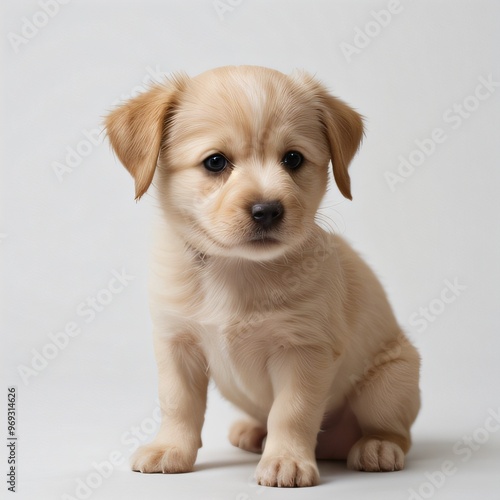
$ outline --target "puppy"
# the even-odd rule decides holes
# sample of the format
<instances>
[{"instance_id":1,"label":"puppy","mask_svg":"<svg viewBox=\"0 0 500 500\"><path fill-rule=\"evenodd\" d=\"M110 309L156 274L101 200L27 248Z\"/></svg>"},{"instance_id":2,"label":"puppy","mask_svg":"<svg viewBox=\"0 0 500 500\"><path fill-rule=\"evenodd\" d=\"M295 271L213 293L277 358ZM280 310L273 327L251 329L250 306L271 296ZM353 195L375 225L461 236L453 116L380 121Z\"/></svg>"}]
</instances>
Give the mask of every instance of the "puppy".
<instances>
[{"instance_id":1,"label":"puppy","mask_svg":"<svg viewBox=\"0 0 500 500\"><path fill-rule=\"evenodd\" d=\"M134 178L136 200L142 197L153 182L161 211L153 250L150 297L162 416L161 428L153 443L140 448L132 458L133 471L173 473L192 471L201 441L209 378L213 378L222 395L246 413L247 418L234 424L228 437L234 446L262 454L255 474L260 485L289 487L317 485L319 478L316 459L346 459L350 469L369 471L401 470L410 444L410 428L419 410L419 355L398 326L383 289L368 266L339 236L327 233L314 220L327 186L329 161L340 192L351 200L348 166L358 148L363 134L362 118L345 103L329 94L322 85L303 72L290 77L271 69L244 66L219 68L191 78L181 74L116 108L106 119L107 132L115 153Z\"/></svg>"}]
</instances>

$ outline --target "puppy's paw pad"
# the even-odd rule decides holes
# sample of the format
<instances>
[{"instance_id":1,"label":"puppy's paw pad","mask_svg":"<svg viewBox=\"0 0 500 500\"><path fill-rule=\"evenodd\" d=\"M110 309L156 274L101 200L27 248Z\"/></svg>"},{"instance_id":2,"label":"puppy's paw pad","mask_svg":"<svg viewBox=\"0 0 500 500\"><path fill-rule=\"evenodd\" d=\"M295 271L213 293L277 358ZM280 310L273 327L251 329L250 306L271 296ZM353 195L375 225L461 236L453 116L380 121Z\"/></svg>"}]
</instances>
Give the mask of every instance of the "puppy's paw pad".
<instances>
[{"instance_id":1,"label":"puppy's paw pad","mask_svg":"<svg viewBox=\"0 0 500 500\"><path fill-rule=\"evenodd\" d=\"M304 487L317 485L319 481L319 473L315 462L303 461L286 457L271 457L262 459L257 467L256 476L257 483L264 486L279 487Z\"/></svg>"},{"instance_id":2,"label":"puppy's paw pad","mask_svg":"<svg viewBox=\"0 0 500 500\"><path fill-rule=\"evenodd\" d=\"M229 440L231 444L244 450L256 453L262 453L262 443L267 433L264 428L252 422L246 421L237 421L231 427L229 435Z\"/></svg>"},{"instance_id":3,"label":"puppy's paw pad","mask_svg":"<svg viewBox=\"0 0 500 500\"><path fill-rule=\"evenodd\" d=\"M399 445L390 441L373 438L363 438L355 444L349 453L347 463L348 469L372 472L385 472L401 470L404 468L404 453Z\"/></svg>"},{"instance_id":4,"label":"puppy's paw pad","mask_svg":"<svg viewBox=\"0 0 500 500\"><path fill-rule=\"evenodd\" d=\"M131 466L132 470L144 473L176 473L189 472L193 470L194 462L196 458L196 453L189 453L176 446L166 446L151 444L139 448L134 454L131 459Z\"/></svg>"}]
</instances>

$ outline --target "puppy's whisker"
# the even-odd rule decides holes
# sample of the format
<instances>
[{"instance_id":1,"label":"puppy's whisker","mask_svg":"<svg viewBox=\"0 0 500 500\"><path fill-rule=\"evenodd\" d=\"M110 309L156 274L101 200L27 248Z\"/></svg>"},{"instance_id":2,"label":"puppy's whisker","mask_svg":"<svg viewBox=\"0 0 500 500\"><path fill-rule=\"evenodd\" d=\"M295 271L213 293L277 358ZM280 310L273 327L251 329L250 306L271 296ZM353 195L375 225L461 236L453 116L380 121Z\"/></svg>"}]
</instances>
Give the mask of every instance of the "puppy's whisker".
<instances>
[{"instance_id":1,"label":"puppy's whisker","mask_svg":"<svg viewBox=\"0 0 500 500\"><path fill-rule=\"evenodd\" d=\"M329 217L323 214L316 214L315 220L318 222L322 223L322 225L326 227L331 234L335 234L336 232L336 225L333 220Z\"/></svg>"},{"instance_id":2,"label":"puppy's whisker","mask_svg":"<svg viewBox=\"0 0 500 500\"><path fill-rule=\"evenodd\" d=\"M335 210L335 215L340 219L341 223L340 225L334 220L332 216L321 211L324 209L320 209L316 214L316 220L321 221L329 230L333 234L343 234L345 231L345 225L344 220L341 214Z\"/></svg>"}]
</instances>

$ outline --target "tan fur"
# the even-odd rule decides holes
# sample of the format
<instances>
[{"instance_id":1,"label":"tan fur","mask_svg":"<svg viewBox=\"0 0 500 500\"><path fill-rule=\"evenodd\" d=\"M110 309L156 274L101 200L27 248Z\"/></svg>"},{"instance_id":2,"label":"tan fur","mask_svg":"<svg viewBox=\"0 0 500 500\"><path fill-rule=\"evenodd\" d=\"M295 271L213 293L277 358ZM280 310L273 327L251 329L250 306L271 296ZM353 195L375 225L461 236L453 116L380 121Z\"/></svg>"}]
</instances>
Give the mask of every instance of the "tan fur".
<instances>
[{"instance_id":1,"label":"tan fur","mask_svg":"<svg viewBox=\"0 0 500 500\"><path fill-rule=\"evenodd\" d=\"M163 418L160 431L153 443L139 449L132 460L132 469L144 472L184 472L192 470L201 441L208 380L212 377L224 396L249 415L247 420L237 422L230 432L230 441L242 449L263 452L255 475L258 483L271 486L307 486L319 483L316 458L345 458L350 468L370 471L402 469L410 443L410 429L419 409L419 357L398 326L381 286L371 270L341 238L321 230L314 218L326 189L330 159L338 186L345 197L351 198L348 166L360 143L363 129L361 117L306 73L286 76L276 71L255 67L224 67L190 78L184 76L157 86L112 112L106 122L111 144L136 181L136 197L144 195L153 178L162 215L156 228L151 277L151 306ZM285 207L282 221L265 234L273 240L257 237L249 206L276 199ZM217 175L204 169L203 160L214 153L223 153L231 165ZM280 160L290 150L302 153L306 163L292 172Z\"/></svg>"}]
</instances>

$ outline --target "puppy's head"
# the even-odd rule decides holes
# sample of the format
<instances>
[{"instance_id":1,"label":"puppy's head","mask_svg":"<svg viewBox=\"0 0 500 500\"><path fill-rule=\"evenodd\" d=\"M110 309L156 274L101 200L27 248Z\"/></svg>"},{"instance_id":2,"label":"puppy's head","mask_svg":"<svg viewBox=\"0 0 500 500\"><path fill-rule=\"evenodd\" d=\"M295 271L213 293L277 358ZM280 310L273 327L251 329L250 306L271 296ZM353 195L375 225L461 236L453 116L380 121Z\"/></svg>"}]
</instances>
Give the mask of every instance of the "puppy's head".
<instances>
[{"instance_id":1,"label":"puppy's head","mask_svg":"<svg viewBox=\"0 0 500 500\"><path fill-rule=\"evenodd\" d=\"M147 190L155 176L161 206L172 225L188 244L203 253L262 260L274 258L303 242L314 225L314 217L327 187L328 165L331 159L336 182L344 197L351 198L348 166L361 141L363 130L361 117L343 102L328 94L324 87L307 74L302 73L290 77L270 69L243 66L218 68L193 78L179 76L163 85L158 85L113 111L105 121L111 143L119 158L135 179L136 198L140 198Z\"/></svg>"}]
</instances>

